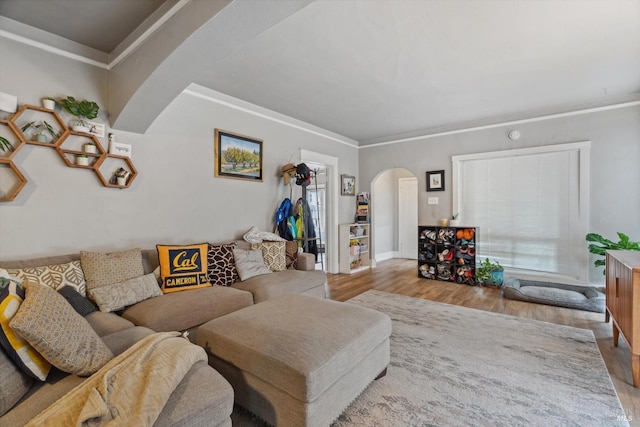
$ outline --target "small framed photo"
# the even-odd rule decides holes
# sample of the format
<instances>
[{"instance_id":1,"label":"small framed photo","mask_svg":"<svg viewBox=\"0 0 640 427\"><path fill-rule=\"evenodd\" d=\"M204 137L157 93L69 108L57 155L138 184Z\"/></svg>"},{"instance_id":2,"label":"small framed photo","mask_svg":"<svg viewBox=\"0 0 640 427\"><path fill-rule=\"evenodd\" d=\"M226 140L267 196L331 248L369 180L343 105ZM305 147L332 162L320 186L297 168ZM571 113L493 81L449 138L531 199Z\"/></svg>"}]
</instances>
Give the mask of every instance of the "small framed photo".
<instances>
[{"instance_id":1,"label":"small framed photo","mask_svg":"<svg viewBox=\"0 0 640 427\"><path fill-rule=\"evenodd\" d=\"M214 146L214 166L215 176L219 177L241 179L253 181L263 181L263 140L241 135L218 129L215 129Z\"/></svg>"},{"instance_id":2,"label":"small framed photo","mask_svg":"<svg viewBox=\"0 0 640 427\"><path fill-rule=\"evenodd\" d=\"M427 190L425 191L445 191L445 185L444 170L440 170L436 171L430 171L426 172Z\"/></svg>"},{"instance_id":3,"label":"small framed photo","mask_svg":"<svg viewBox=\"0 0 640 427\"><path fill-rule=\"evenodd\" d=\"M101 123L95 122L88 122L89 132L94 135L98 137L103 138L105 134L105 125Z\"/></svg>"},{"instance_id":4,"label":"small framed photo","mask_svg":"<svg viewBox=\"0 0 640 427\"><path fill-rule=\"evenodd\" d=\"M342 174L341 177L341 195L346 196L355 196L355 177L353 176Z\"/></svg>"}]
</instances>

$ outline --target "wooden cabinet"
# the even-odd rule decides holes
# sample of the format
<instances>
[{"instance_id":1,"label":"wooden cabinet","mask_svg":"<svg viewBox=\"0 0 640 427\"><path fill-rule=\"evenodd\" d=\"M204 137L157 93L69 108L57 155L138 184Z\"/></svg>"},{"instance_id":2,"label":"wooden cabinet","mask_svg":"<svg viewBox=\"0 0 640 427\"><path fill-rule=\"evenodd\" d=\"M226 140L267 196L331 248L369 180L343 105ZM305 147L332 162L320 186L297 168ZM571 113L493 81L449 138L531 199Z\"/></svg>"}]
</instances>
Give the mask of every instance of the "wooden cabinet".
<instances>
[{"instance_id":1,"label":"wooden cabinet","mask_svg":"<svg viewBox=\"0 0 640 427\"><path fill-rule=\"evenodd\" d=\"M473 227L454 227L418 226L418 277L429 279L455 282L463 284L475 285L475 274L477 239L477 229Z\"/></svg>"},{"instance_id":2,"label":"wooden cabinet","mask_svg":"<svg viewBox=\"0 0 640 427\"><path fill-rule=\"evenodd\" d=\"M339 241L340 247L339 252L340 260L339 264L340 273L345 273L350 274L368 269L371 265L370 250L370 224L343 224L339 226Z\"/></svg>"},{"instance_id":3,"label":"wooden cabinet","mask_svg":"<svg viewBox=\"0 0 640 427\"><path fill-rule=\"evenodd\" d=\"M612 317L613 343L616 347L621 333L631 350L631 362L633 383L634 387L640 387L640 252L628 251L606 251L606 300L607 318Z\"/></svg>"}]
</instances>

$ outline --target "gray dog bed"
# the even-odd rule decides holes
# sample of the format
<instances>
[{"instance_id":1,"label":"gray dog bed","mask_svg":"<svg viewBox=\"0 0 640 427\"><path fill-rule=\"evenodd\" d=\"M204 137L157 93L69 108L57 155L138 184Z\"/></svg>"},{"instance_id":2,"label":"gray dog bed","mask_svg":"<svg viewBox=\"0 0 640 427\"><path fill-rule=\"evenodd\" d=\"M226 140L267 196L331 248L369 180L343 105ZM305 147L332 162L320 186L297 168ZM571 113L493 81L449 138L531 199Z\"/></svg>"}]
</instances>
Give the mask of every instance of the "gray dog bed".
<instances>
[{"instance_id":1,"label":"gray dog bed","mask_svg":"<svg viewBox=\"0 0 640 427\"><path fill-rule=\"evenodd\" d=\"M570 285L557 283L522 280L510 276L504 283L502 288L504 297L510 299L564 307L601 313L605 312L605 295L597 288L589 286Z\"/></svg>"}]
</instances>

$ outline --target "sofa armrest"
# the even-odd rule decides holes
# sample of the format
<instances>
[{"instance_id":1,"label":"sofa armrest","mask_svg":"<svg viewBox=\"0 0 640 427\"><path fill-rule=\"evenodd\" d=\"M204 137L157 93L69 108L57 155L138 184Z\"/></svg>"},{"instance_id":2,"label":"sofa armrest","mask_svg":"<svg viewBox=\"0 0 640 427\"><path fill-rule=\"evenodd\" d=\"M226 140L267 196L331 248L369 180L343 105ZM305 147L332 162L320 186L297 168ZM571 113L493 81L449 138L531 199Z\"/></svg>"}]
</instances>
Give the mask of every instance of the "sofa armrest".
<instances>
[{"instance_id":1,"label":"sofa armrest","mask_svg":"<svg viewBox=\"0 0 640 427\"><path fill-rule=\"evenodd\" d=\"M315 270L315 255L310 253L298 253L297 267L296 268L297 270L306 271L310 271Z\"/></svg>"}]
</instances>

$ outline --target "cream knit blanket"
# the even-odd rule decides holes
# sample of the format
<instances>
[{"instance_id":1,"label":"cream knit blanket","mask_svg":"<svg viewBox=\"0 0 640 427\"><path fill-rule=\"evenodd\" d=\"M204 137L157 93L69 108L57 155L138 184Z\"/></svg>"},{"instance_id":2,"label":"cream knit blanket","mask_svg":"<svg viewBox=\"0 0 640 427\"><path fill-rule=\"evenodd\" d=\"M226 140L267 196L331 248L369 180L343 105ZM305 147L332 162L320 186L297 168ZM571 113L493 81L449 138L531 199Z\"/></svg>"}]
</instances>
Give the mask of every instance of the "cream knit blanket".
<instances>
[{"instance_id":1,"label":"cream knit blanket","mask_svg":"<svg viewBox=\"0 0 640 427\"><path fill-rule=\"evenodd\" d=\"M197 361L208 361L204 349L191 343L176 332L164 332L147 336L118 356L114 358L98 371L30 421L26 426L151 426L156 420L176 386L181 382L184 376Z\"/></svg>"}]
</instances>

